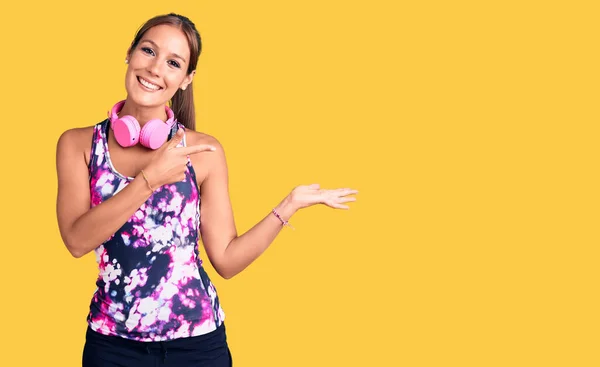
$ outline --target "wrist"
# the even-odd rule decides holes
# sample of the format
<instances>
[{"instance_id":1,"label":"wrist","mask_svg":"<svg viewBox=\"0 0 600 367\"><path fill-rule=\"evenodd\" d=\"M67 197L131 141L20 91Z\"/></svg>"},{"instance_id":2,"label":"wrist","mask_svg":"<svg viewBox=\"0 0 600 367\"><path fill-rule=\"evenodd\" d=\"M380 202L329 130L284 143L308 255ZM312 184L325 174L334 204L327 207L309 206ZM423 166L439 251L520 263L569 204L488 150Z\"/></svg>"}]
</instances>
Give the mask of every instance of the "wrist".
<instances>
[{"instance_id":1,"label":"wrist","mask_svg":"<svg viewBox=\"0 0 600 367\"><path fill-rule=\"evenodd\" d=\"M294 203L290 196L288 196L285 198L274 208L277 212L282 218L283 220L287 221L297 212L298 208Z\"/></svg>"},{"instance_id":2,"label":"wrist","mask_svg":"<svg viewBox=\"0 0 600 367\"><path fill-rule=\"evenodd\" d=\"M156 187L154 183L152 182L147 170L142 169L144 170L141 170L138 176L141 176L141 178L144 182L147 188L152 192L156 191Z\"/></svg>"}]
</instances>

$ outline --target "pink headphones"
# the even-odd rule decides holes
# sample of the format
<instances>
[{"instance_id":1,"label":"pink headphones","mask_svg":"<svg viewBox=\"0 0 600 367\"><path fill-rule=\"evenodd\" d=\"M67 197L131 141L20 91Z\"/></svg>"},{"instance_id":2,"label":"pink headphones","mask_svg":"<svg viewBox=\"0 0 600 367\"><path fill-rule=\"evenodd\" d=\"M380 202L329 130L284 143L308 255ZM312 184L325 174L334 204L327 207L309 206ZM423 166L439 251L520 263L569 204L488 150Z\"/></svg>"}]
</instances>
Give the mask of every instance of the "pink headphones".
<instances>
[{"instance_id":1,"label":"pink headphones","mask_svg":"<svg viewBox=\"0 0 600 367\"><path fill-rule=\"evenodd\" d=\"M130 147L135 145L139 142L146 147L154 150L159 148L167 139L175 120L173 112L169 107L165 105L168 118L166 122L160 119L155 119L148 121L140 130L140 124L133 116L127 115L119 118L117 114L123 107L125 100L123 100L114 105L110 113L111 128L114 132L115 137L118 143L124 147Z\"/></svg>"}]
</instances>

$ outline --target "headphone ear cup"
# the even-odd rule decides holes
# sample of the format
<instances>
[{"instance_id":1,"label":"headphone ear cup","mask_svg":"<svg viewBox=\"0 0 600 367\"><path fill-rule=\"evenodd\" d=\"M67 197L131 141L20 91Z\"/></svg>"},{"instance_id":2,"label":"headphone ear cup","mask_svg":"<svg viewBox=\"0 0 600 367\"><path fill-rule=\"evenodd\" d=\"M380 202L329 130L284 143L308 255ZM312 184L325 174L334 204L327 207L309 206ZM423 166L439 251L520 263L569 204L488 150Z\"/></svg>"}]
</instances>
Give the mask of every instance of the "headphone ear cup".
<instances>
[{"instance_id":1,"label":"headphone ear cup","mask_svg":"<svg viewBox=\"0 0 600 367\"><path fill-rule=\"evenodd\" d=\"M140 126L138 122L134 117L128 115L120 118L112 122L112 126L116 140L123 147L129 147L133 146L137 144L139 140Z\"/></svg>"},{"instance_id":2,"label":"headphone ear cup","mask_svg":"<svg viewBox=\"0 0 600 367\"><path fill-rule=\"evenodd\" d=\"M169 133L169 129L165 122L159 119L155 119L147 122L142 129L140 136L140 143L146 147L154 150L160 148L166 141Z\"/></svg>"}]
</instances>

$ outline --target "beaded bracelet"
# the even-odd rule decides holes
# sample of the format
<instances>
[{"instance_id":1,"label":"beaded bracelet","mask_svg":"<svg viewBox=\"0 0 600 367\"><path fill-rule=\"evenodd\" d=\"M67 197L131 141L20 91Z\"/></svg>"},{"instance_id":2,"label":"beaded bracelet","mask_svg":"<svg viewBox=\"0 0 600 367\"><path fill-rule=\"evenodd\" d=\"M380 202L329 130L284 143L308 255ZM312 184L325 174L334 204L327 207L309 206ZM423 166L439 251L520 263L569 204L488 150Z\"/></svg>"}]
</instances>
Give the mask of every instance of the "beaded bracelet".
<instances>
[{"instance_id":1,"label":"beaded bracelet","mask_svg":"<svg viewBox=\"0 0 600 367\"><path fill-rule=\"evenodd\" d=\"M295 229L290 223L282 218L275 209L274 207L271 212L281 221L283 226L287 225L288 226L293 229Z\"/></svg>"}]
</instances>

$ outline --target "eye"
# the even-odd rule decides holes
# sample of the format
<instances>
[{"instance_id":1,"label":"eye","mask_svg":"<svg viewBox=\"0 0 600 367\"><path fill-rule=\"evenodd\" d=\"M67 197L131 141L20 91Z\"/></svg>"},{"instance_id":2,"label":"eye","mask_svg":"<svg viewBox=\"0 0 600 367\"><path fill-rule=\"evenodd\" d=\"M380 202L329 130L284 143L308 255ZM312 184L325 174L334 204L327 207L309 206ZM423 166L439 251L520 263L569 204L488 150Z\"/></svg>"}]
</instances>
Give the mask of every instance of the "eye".
<instances>
[{"instance_id":1,"label":"eye","mask_svg":"<svg viewBox=\"0 0 600 367\"><path fill-rule=\"evenodd\" d=\"M147 47L142 47L141 50L145 53L150 55L154 55L154 51L151 49Z\"/></svg>"},{"instance_id":2,"label":"eye","mask_svg":"<svg viewBox=\"0 0 600 367\"><path fill-rule=\"evenodd\" d=\"M180 64L177 62L173 60L171 60L169 61L170 65L171 65L177 68L180 68Z\"/></svg>"}]
</instances>

